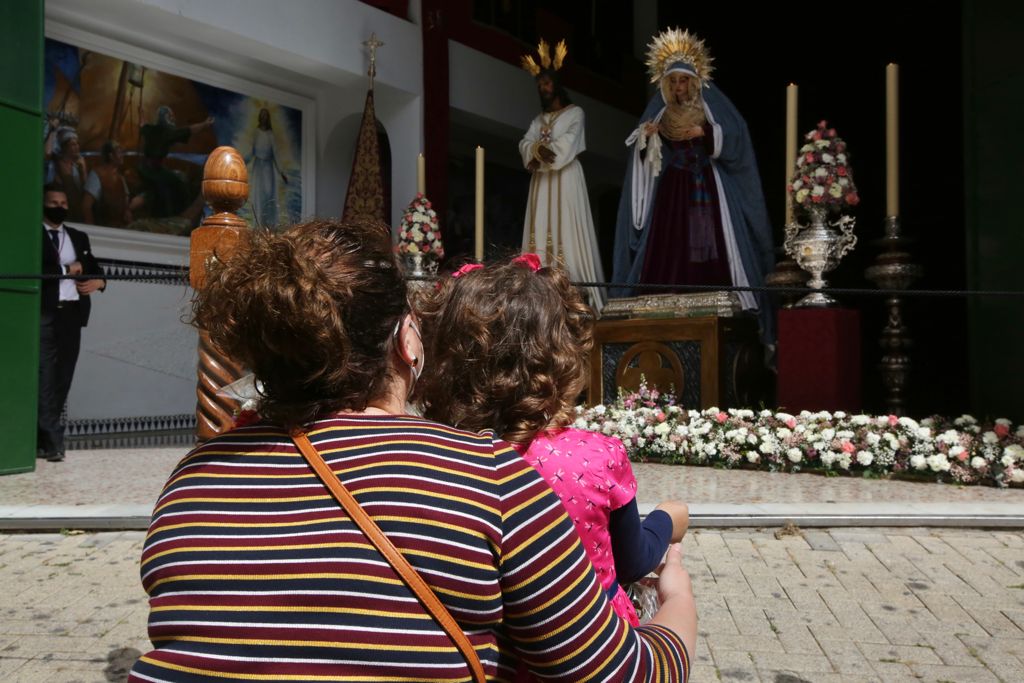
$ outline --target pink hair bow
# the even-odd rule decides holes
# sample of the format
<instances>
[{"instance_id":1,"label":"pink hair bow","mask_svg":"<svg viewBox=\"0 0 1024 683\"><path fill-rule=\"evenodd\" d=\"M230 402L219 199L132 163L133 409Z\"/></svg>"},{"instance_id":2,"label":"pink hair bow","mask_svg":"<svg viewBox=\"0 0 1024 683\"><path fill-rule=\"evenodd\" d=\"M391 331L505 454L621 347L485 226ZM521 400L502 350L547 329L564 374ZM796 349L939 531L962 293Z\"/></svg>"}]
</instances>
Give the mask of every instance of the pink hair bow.
<instances>
[{"instance_id":1,"label":"pink hair bow","mask_svg":"<svg viewBox=\"0 0 1024 683\"><path fill-rule=\"evenodd\" d=\"M482 269L484 266L478 263L466 263L457 270L452 273L451 277L458 278L463 276L475 270Z\"/></svg>"},{"instance_id":2,"label":"pink hair bow","mask_svg":"<svg viewBox=\"0 0 1024 683\"><path fill-rule=\"evenodd\" d=\"M542 268L542 264L539 256L534 253L525 253L511 260L511 263L524 266L535 272L536 272Z\"/></svg>"}]
</instances>

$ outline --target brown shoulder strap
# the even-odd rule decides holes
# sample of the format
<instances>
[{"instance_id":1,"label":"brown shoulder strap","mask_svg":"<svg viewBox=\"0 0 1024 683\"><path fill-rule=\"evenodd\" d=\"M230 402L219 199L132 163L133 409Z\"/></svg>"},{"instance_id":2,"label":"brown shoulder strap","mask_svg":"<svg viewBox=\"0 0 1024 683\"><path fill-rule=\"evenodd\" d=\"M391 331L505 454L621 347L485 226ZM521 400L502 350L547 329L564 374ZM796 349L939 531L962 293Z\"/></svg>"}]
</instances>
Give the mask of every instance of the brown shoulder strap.
<instances>
[{"instance_id":1,"label":"brown shoulder strap","mask_svg":"<svg viewBox=\"0 0 1024 683\"><path fill-rule=\"evenodd\" d=\"M363 509L322 458L303 431L294 431L291 436L301 453L317 475L369 540L383 555L451 639L467 661L475 682L482 683L486 681L482 666L475 649L454 619L422 578L384 534L369 515Z\"/></svg>"}]
</instances>

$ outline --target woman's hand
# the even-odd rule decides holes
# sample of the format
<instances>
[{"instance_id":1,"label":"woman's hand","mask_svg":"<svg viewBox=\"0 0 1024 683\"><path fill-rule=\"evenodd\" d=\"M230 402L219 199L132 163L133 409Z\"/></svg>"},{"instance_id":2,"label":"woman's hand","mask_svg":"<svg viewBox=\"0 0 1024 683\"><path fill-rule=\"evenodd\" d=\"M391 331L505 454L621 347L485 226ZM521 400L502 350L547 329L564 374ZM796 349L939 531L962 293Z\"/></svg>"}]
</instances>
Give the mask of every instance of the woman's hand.
<instances>
[{"instance_id":1,"label":"woman's hand","mask_svg":"<svg viewBox=\"0 0 1024 683\"><path fill-rule=\"evenodd\" d=\"M652 121L646 122L642 125L643 132L645 136L649 136L653 135L658 132L658 124Z\"/></svg>"},{"instance_id":2,"label":"woman's hand","mask_svg":"<svg viewBox=\"0 0 1024 683\"><path fill-rule=\"evenodd\" d=\"M687 140L705 136L703 127L699 126L693 126L685 131L682 139Z\"/></svg>"}]
</instances>

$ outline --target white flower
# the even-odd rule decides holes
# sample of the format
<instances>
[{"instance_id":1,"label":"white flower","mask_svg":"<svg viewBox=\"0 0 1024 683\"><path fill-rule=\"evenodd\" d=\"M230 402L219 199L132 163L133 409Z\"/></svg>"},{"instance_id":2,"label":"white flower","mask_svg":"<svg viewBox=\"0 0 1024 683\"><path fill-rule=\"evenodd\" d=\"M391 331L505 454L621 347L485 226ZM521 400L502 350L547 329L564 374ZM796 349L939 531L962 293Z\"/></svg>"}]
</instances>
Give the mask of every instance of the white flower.
<instances>
[{"instance_id":1,"label":"white flower","mask_svg":"<svg viewBox=\"0 0 1024 683\"><path fill-rule=\"evenodd\" d=\"M838 454L832 451L825 451L820 454L822 464L828 467L832 465L838 458Z\"/></svg>"},{"instance_id":2,"label":"white flower","mask_svg":"<svg viewBox=\"0 0 1024 683\"><path fill-rule=\"evenodd\" d=\"M1011 455L1005 455L1001 458L1001 462L1003 466L1008 468L1013 466L1015 461Z\"/></svg>"},{"instance_id":3,"label":"white flower","mask_svg":"<svg viewBox=\"0 0 1024 683\"><path fill-rule=\"evenodd\" d=\"M753 445L758 443L758 439L755 435L751 434L749 434L746 439L747 443Z\"/></svg>"},{"instance_id":4,"label":"white flower","mask_svg":"<svg viewBox=\"0 0 1024 683\"><path fill-rule=\"evenodd\" d=\"M873 432L869 432L866 436L866 440L870 446L875 446L881 441L881 437L877 433Z\"/></svg>"},{"instance_id":5,"label":"white flower","mask_svg":"<svg viewBox=\"0 0 1024 683\"><path fill-rule=\"evenodd\" d=\"M870 466L874 459L873 453L864 450L860 450L857 454L857 462L861 465L866 467Z\"/></svg>"},{"instance_id":6,"label":"white flower","mask_svg":"<svg viewBox=\"0 0 1024 683\"><path fill-rule=\"evenodd\" d=\"M642 433L646 437L650 437L654 435L654 428L649 425L644 428Z\"/></svg>"},{"instance_id":7,"label":"white flower","mask_svg":"<svg viewBox=\"0 0 1024 683\"><path fill-rule=\"evenodd\" d=\"M840 165L846 164L847 157L846 157L845 153L838 153L836 156L836 160Z\"/></svg>"},{"instance_id":8,"label":"white flower","mask_svg":"<svg viewBox=\"0 0 1024 683\"><path fill-rule=\"evenodd\" d=\"M843 192L843 188L837 183L833 183L829 188L829 195L834 198L838 198L842 196Z\"/></svg>"},{"instance_id":9,"label":"white flower","mask_svg":"<svg viewBox=\"0 0 1024 683\"><path fill-rule=\"evenodd\" d=\"M836 432L836 438L849 440L853 439L855 435L853 431L847 430L840 430Z\"/></svg>"},{"instance_id":10,"label":"white flower","mask_svg":"<svg viewBox=\"0 0 1024 683\"><path fill-rule=\"evenodd\" d=\"M1014 483L1024 483L1024 469L1014 469L1010 474L1010 480Z\"/></svg>"},{"instance_id":11,"label":"white flower","mask_svg":"<svg viewBox=\"0 0 1024 683\"><path fill-rule=\"evenodd\" d=\"M705 445L704 451L708 456L713 456L717 453L717 449L715 444L710 444Z\"/></svg>"},{"instance_id":12,"label":"white flower","mask_svg":"<svg viewBox=\"0 0 1024 683\"><path fill-rule=\"evenodd\" d=\"M1019 461L1024 460L1024 447L1017 444L1013 444L1006 447L1003 452L1005 456L1009 456Z\"/></svg>"},{"instance_id":13,"label":"white flower","mask_svg":"<svg viewBox=\"0 0 1024 683\"><path fill-rule=\"evenodd\" d=\"M924 427L920 427L917 431L918 437L925 440L930 440L932 436L931 428Z\"/></svg>"},{"instance_id":14,"label":"white flower","mask_svg":"<svg viewBox=\"0 0 1024 683\"><path fill-rule=\"evenodd\" d=\"M871 420L870 416L862 414L852 416L851 421L855 426L865 426L869 424Z\"/></svg>"},{"instance_id":15,"label":"white flower","mask_svg":"<svg viewBox=\"0 0 1024 683\"><path fill-rule=\"evenodd\" d=\"M849 186L850 182L848 179L849 178L841 177L838 181L841 186L845 188L845 187Z\"/></svg>"},{"instance_id":16,"label":"white flower","mask_svg":"<svg viewBox=\"0 0 1024 683\"><path fill-rule=\"evenodd\" d=\"M573 426L578 429L585 430L587 426L587 420L583 417L579 417L574 421Z\"/></svg>"},{"instance_id":17,"label":"white flower","mask_svg":"<svg viewBox=\"0 0 1024 683\"><path fill-rule=\"evenodd\" d=\"M927 466L927 462L925 457L921 455L915 455L910 458L910 462L911 466L918 470L924 470Z\"/></svg>"},{"instance_id":18,"label":"white flower","mask_svg":"<svg viewBox=\"0 0 1024 683\"><path fill-rule=\"evenodd\" d=\"M993 444L998 443L999 437L992 431L987 431L982 435L982 439L983 443L988 444Z\"/></svg>"},{"instance_id":19,"label":"white flower","mask_svg":"<svg viewBox=\"0 0 1024 683\"><path fill-rule=\"evenodd\" d=\"M812 443L812 447L819 452L824 450L827 445L824 441L816 441Z\"/></svg>"},{"instance_id":20,"label":"white flower","mask_svg":"<svg viewBox=\"0 0 1024 683\"><path fill-rule=\"evenodd\" d=\"M845 470L848 470L850 467L852 459L849 453L844 452L839 455L838 459L840 467Z\"/></svg>"},{"instance_id":21,"label":"white flower","mask_svg":"<svg viewBox=\"0 0 1024 683\"><path fill-rule=\"evenodd\" d=\"M836 431L831 428L827 428L822 430L821 434L822 438L826 441L831 441L836 435Z\"/></svg>"},{"instance_id":22,"label":"white flower","mask_svg":"<svg viewBox=\"0 0 1024 683\"><path fill-rule=\"evenodd\" d=\"M689 432L689 428L685 425L681 424L676 426L675 432L681 436L686 436Z\"/></svg>"},{"instance_id":23,"label":"white flower","mask_svg":"<svg viewBox=\"0 0 1024 683\"><path fill-rule=\"evenodd\" d=\"M647 442L647 440L642 437L637 439L637 445L638 447L642 447L646 446Z\"/></svg>"},{"instance_id":24,"label":"white flower","mask_svg":"<svg viewBox=\"0 0 1024 683\"><path fill-rule=\"evenodd\" d=\"M774 440L765 440L760 444L759 449L761 452L767 455L771 455L777 452L778 449L777 444Z\"/></svg>"},{"instance_id":25,"label":"white flower","mask_svg":"<svg viewBox=\"0 0 1024 683\"><path fill-rule=\"evenodd\" d=\"M837 411L833 413L834 418L839 419L843 419L847 417L847 414L843 411Z\"/></svg>"},{"instance_id":26,"label":"white flower","mask_svg":"<svg viewBox=\"0 0 1024 683\"><path fill-rule=\"evenodd\" d=\"M825 188L821 185L815 185L811 192L812 196L823 196L825 192Z\"/></svg>"},{"instance_id":27,"label":"white flower","mask_svg":"<svg viewBox=\"0 0 1024 683\"><path fill-rule=\"evenodd\" d=\"M794 427L794 432L798 434L803 434L808 429L802 424L797 424L795 428Z\"/></svg>"},{"instance_id":28,"label":"white flower","mask_svg":"<svg viewBox=\"0 0 1024 683\"><path fill-rule=\"evenodd\" d=\"M977 419L972 416L967 414L964 414L954 420L954 425L959 426L972 425L977 423Z\"/></svg>"},{"instance_id":29,"label":"white flower","mask_svg":"<svg viewBox=\"0 0 1024 683\"><path fill-rule=\"evenodd\" d=\"M955 444L959 442L959 435L957 431L950 429L936 437L936 441L937 441L951 445Z\"/></svg>"},{"instance_id":30,"label":"white flower","mask_svg":"<svg viewBox=\"0 0 1024 683\"><path fill-rule=\"evenodd\" d=\"M826 152L822 154L821 158L822 162L831 164L834 160L834 157L830 154Z\"/></svg>"},{"instance_id":31,"label":"white flower","mask_svg":"<svg viewBox=\"0 0 1024 683\"><path fill-rule=\"evenodd\" d=\"M1008 427L1010 427L1012 424L1011 420L1004 418L1000 418L995 420L995 424L1002 425Z\"/></svg>"},{"instance_id":32,"label":"white flower","mask_svg":"<svg viewBox=\"0 0 1024 683\"><path fill-rule=\"evenodd\" d=\"M828 148L832 143L828 140L818 140L814 142L815 146L820 149L824 149Z\"/></svg>"},{"instance_id":33,"label":"white flower","mask_svg":"<svg viewBox=\"0 0 1024 683\"><path fill-rule=\"evenodd\" d=\"M947 471L950 469L950 464L944 454L936 453L926 458L927 464L934 472Z\"/></svg>"},{"instance_id":34,"label":"white flower","mask_svg":"<svg viewBox=\"0 0 1024 683\"><path fill-rule=\"evenodd\" d=\"M775 414L775 418L783 422L787 422L795 418L792 414L784 413L780 412Z\"/></svg>"},{"instance_id":35,"label":"white flower","mask_svg":"<svg viewBox=\"0 0 1024 683\"><path fill-rule=\"evenodd\" d=\"M971 459L970 464L972 468L979 470L985 469L988 463L985 459L979 456L976 456Z\"/></svg>"},{"instance_id":36,"label":"white flower","mask_svg":"<svg viewBox=\"0 0 1024 683\"><path fill-rule=\"evenodd\" d=\"M752 464L759 463L760 457L757 452L753 451L749 451L746 455L747 460Z\"/></svg>"},{"instance_id":37,"label":"white flower","mask_svg":"<svg viewBox=\"0 0 1024 683\"><path fill-rule=\"evenodd\" d=\"M958 445L951 448L950 447L949 454L950 457L959 459L959 456L966 452L966 449Z\"/></svg>"},{"instance_id":38,"label":"white flower","mask_svg":"<svg viewBox=\"0 0 1024 683\"><path fill-rule=\"evenodd\" d=\"M919 424L911 418L907 417L901 417L897 420L899 424L904 427L911 430L916 430L919 428Z\"/></svg>"},{"instance_id":39,"label":"white flower","mask_svg":"<svg viewBox=\"0 0 1024 683\"><path fill-rule=\"evenodd\" d=\"M777 430L776 435L781 439L787 439L792 436L792 432L787 428L784 427Z\"/></svg>"},{"instance_id":40,"label":"white flower","mask_svg":"<svg viewBox=\"0 0 1024 683\"><path fill-rule=\"evenodd\" d=\"M795 191L799 190L803 185L803 183L801 179L796 179L792 184L792 190Z\"/></svg>"},{"instance_id":41,"label":"white flower","mask_svg":"<svg viewBox=\"0 0 1024 683\"><path fill-rule=\"evenodd\" d=\"M767 418L772 416L772 411L767 409L763 409L757 414L762 418Z\"/></svg>"},{"instance_id":42,"label":"white flower","mask_svg":"<svg viewBox=\"0 0 1024 683\"><path fill-rule=\"evenodd\" d=\"M600 404L595 406L593 410L598 415L604 415L607 409L604 404Z\"/></svg>"},{"instance_id":43,"label":"white flower","mask_svg":"<svg viewBox=\"0 0 1024 683\"><path fill-rule=\"evenodd\" d=\"M1015 433L1015 435L1019 438L1020 438L1024 439L1024 424L1020 425L1022 426L1019 426Z\"/></svg>"},{"instance_id":44,"label":"white flower","mask_svg":"<svg viewBox=\"0 0 1024 683\"><path fill-rule=\"evenodd\" d=\"M662 422L657 425L654 430L655 434L660 435L666 435L671 431L670 425L666 422Z\"/></svg>"},{"instance_id":45,"label":"white flower","mask_svg":"<svg viewBox=\"0 0 1024 683\"><path fill-rule=\"evenodd\" d=\"M802 461L803 455L799 448L789 448L786 454L789 460L793 463L798 463Z\"/></svg>"}]
</instances>

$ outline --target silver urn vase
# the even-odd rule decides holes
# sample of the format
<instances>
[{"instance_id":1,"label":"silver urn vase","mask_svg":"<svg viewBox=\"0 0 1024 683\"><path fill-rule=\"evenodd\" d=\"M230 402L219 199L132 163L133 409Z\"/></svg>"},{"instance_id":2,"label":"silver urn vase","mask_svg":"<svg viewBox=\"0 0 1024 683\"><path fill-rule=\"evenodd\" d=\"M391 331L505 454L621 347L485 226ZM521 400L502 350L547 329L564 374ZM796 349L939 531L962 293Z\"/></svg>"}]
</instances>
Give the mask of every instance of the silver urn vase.
<instances>
[{"instance_id":1,"label":"silver urn vase","mask_svg":"<svg viewBox=\"0 0 1024 683\"><path fill-rule=\"evenodd\" d=\"M827 209L820 207L810 207L810 224L805 226L795 222L785 226L784 249L797 263L800 267L811 275L811 279L807 282L807 286L815 290L798 301L795 307L827 307L837 304L835 299L822 291L828 285L821 275L834 269L838 264L841 258L854 248L857 242L857 236L853 233L855 219L844 215L834 221L828 221Z\"/></svg>"},{"instance_id":2,"label":"silver urn vase","mask_svg":"<svg viewBox=\"0 0 1024 683\"><path fill-rule=\"evenodd\" d=\"M403 255L403 267L406 277L411 278L407 283L410 290L416 290L424 288L430 285L429 278L436 276L438 268L438 262L436 258L419 253L407 253Z\"/></svg>"}]
</instances>

